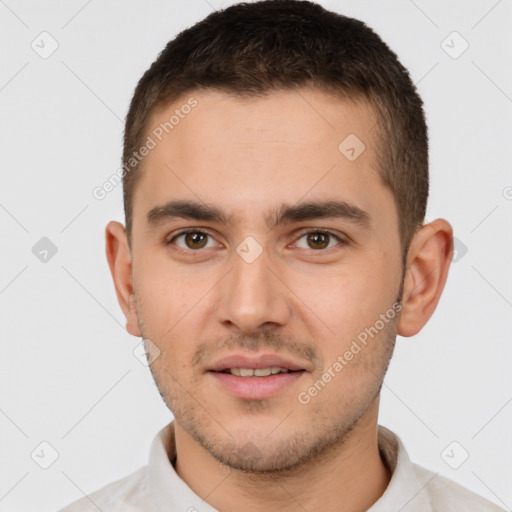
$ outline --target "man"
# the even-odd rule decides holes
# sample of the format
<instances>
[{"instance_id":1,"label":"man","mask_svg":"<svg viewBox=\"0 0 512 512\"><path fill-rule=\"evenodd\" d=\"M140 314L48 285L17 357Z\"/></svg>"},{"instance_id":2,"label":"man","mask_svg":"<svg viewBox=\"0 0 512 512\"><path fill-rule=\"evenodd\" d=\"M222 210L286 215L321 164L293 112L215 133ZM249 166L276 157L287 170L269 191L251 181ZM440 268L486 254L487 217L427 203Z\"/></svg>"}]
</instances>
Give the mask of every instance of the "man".
<instances>
[{"instance_id":1,"label":"man","mask_svg":"<svg viewBox=\"0 0 512 512\"><path fill-rule=\"evenodd\" d=\"M268 0L215 12L171 41L138 83L126 121L123 176L126 228L115 221L106 227L107 257L129 333L143 338L154 379L175 420L157 434L151 448L149 465L67 507L65 511L303 511L498 511L496 506L451 481L413 464L396 434L378 424L379 395L398 334L407 337L419 332L434 312L446 282L453 249L452 227L442 218L424 225L428 191L428 143L422 103L406 70L376 34L359 21L334 14L311 2Z\"/></svg>"}]
</instances>

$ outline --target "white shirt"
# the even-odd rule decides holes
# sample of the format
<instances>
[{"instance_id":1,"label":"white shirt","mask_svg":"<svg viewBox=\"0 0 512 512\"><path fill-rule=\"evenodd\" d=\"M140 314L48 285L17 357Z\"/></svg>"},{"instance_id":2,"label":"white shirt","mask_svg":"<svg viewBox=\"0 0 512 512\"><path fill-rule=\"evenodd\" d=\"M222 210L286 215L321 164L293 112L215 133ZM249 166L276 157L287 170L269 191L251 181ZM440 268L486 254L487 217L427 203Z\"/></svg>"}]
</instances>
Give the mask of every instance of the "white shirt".
<instances>
[{"instance_id":1,"label":"white shirt","mask_svg":"<svg viewBox=\"0 0 512 512\"><path fill-rule=\"evenodd\" d=\"M74 502L59 512L151 512L219 512L204 501L179 477L171 463L176 454L173 421L159 431L152 442L148 465L123 478L108 485L97 491ZM417 465L412 463L400 439L391 431L385 427L378 425L378 444L381 455L392 472L392 477L384 493L366 512L505 512L503 509L454 482Z\"/></svg>"}]
</instances>

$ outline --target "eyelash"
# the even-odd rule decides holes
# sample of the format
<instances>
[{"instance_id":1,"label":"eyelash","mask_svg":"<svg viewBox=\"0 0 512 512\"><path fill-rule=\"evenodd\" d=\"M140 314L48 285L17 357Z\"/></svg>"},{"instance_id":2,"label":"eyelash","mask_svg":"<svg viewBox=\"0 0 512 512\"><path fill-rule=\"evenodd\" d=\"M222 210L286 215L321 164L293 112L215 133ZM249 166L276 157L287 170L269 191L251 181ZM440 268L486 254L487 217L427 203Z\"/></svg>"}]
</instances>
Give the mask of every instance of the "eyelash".
<instances>
[{"instance_id":1,"label":"eyelash","mask_svg":"<svg viewBox=\"0 0 512 512\"><path fill-rule=\"evenodd\" d=\"M300 232L300 233L297 239L298 240L307 235L311 233L316 233L327 234L337 240L341 246L349 244L346 240L333 232L329 230L316 228L318 229L312 229ZM179 237L188 233L197 233L205 235L214 238L209 233L200 229L194 228L187 228L189 229L184 229L175 234L171 239L166 239L165 245L170 245ZM180 254L184 253L188 253L199 252L204 249L184 249L181 247L177 246L177 250ZM311 252L318 253L326 252L332 249L336 246L325 249L309 249Z\"/></svg>"}]
</instances>

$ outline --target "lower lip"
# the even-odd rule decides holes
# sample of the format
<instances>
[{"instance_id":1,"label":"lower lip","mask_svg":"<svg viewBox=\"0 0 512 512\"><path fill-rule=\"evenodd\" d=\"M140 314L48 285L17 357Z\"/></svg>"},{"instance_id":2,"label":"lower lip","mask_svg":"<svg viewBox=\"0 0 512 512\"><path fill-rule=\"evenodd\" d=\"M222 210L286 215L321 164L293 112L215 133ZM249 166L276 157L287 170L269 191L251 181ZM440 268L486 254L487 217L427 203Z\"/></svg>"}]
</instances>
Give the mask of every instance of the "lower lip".
<instances>
[{"instance_id":1,"label":"lower lip","mask_svg":"<svg viewBox=\"0 0 512 512\"><path fill-rule=\"evenodd\" d=\"M306 371L300 371L277 374L264 377L242 377L233 375L229 373L216 372L212 371L209 372L221 385L225 389L233 395L239 398L256 400L269 398L275 395L298 380Z\"/></svg>"}]
</instances>

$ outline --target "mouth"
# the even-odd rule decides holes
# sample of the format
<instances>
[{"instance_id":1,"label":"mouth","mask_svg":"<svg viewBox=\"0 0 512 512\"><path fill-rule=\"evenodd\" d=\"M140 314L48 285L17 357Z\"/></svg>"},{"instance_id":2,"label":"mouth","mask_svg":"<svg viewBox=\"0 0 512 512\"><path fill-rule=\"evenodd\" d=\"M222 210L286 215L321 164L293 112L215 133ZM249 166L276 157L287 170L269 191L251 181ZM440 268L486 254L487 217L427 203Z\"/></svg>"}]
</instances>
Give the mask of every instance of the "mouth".
<instances>
[{"instance_id":1,"label":"mouth","mask_svg":"<svg viewBox=\"0 0 512 512\"><path fill-rule=\"evenodd\" d=\"M290 370L286 368L278 367L269 367L265 368L231 368L223 370L219 373L226 373L240 377L267 377L271 375L275 375L280 374L294 372L301 372L306 370Z\"/></svg>"},{"instance_id":2,"label":"mouth","mask_svg":"<svg viewBox=\"0 0 512 512\"><path fill-rule=\"evenodd\" d=\"M285 391L291 392L292 386L312 370L311 364L288 357L284 357L279 354L267 353L256 354L245 352L239 352L222 358L211 364L206 373L213 380L212 384L216 390L233 397L249 400L264 400L274 397L285 396Z\"/></svg>"},{"instance_id":3,"label":"mouth","mask_svg":"<svg viewBox=\"0 0 512 512\"><path fill-rule=\"evenodd\" d=\"M215 383L219 386L221 391L235 397L250 400L261 400L280 395L288 387L295 383L308 372L306 366L297 361L283 358L273 354L264 354L252 357L241 354L223 358L212 365L207 372L213 378Z\"/></svg>"},{"instance_id":4,"label":"mouth","mask_svg":"<svg viewBox=\"0 0 512 512\"><path fill-rule=\"evenodd\" d=\"M286 358L277 354L267 353L256 354L256 355L244 353L236 353L224 357L212 363L207 369L209 371L222 372L236 372L233 374L239 376L253 376L250 372L256 372L255 376L264 376L308 369L308 365L301 362L290 357ZM235 373L240 370L240 375Z\"/></svg>"},{"instance_id":5,"label":"mouth","mask_svg":"<svg viewBox=\"0 0 512 512\"><path fill-rule=\"evenodd\" d=\"M289 391L291 387L307 373L305 370L286 371L280 372L281 368L277 368L278 373L258 376L254 373L259 370L267 374L270 369L257 369L234 368L224 371L211 371L207 373L211 376L221 392L237 398L248 400L263 400L275 397L284 396L285 391ZM239 370L240 375L236 375Z\"/></svg>"}]
</instances>

